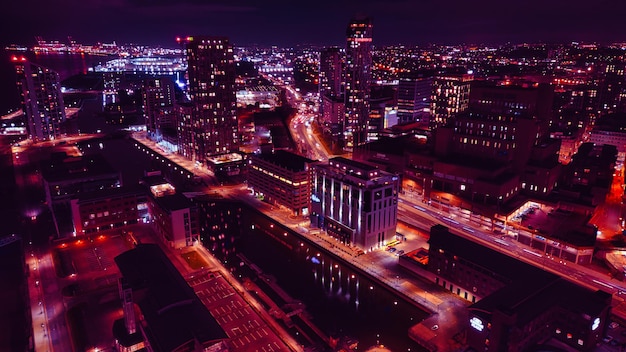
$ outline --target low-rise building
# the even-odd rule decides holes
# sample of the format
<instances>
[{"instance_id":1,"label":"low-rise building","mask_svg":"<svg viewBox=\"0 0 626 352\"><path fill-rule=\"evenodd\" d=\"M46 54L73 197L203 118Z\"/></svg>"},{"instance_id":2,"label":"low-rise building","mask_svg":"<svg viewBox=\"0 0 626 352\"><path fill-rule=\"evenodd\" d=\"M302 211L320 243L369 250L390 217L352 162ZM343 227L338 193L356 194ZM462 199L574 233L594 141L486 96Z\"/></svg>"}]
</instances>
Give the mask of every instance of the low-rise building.
<instances>
[{"instance_id":1,"label":"low-rise building","mask_svg":"<svg viewBox=\"0 0 626 352\"><path fill-rule=\"evenodd\" d=\"M290 152L277 150L272 153L268 153L254 154L250 157L248 169L248 186L253 189L255 193L269 203L283 206L287 208L295 215L309 216L309 212L311 195L311 174L310 165L315 161Z\"/></svg>"},{"instance_id":2,"label":"low-rise building","mask_svg":"<svg viewBox=\"0 0 626 352\"><path fill-rule=\"evenodd\" d=\"M179 248L192 245L199 240L197 221L197 210L194 204L188 198L181 194L166 195L158 197L153 194L148 197L148 207L157 232L164 242L168 245L175 248Z\"/></svg>"},{"instance_id":3,"label":"low-rise building","mask_svg":"<svg viewBox=\"0 0 626 352\"><path fill-rule=\"evenodd\" d=\"M614 145L595 145L592 143L583 143L576 154L572 157L572 161L564 168L560 188L562 192L567 192L578 195L579 199L592 206L596 206L604 201L607 194L610 190L615 170L615 165L617 160L618 150Z\"/></svg>"},{"instance_id":4,"label":"low-rise building","mask_svg":"<svg viewBox=\"0 0 626 352\"><path fill-rule=\"evenodd\" d=\"M71 199L70 203L72 212L72 216L74 227L74 231L76 235L83 235L103 230L121 227L128 225L137 223L139 219L147 215L147 197L145 192L142 188L136 187L122 187L112 189L102 190L86 193L82 193Z\"/></svg>"},{"instance_id":5,"label":"low-rise building","mask_svg":"<svg viewBox=\"0 0 626 352\"><path fill-rule=\"evenodd\" d=\"M122 180L121 173L113 169L103 156L98 154L75 157L67 157L64 153L61 155L54 155L51 161L42 166L42 173L46 200L49 206L60 203L69 202L72 197L80 193L104 189L112 189L122 186Z\"/></svg>"},{"instance_id":6,"label":"low-rise building","mask_svg":"<svg viewBox=\"0 0 626 352\"><path fill-rule=\"evenodd\" d=\"M596 124L591 132L590 139L589 141L597 145L612 145L617 148L618 156L618 161L623 163L626 155L626 123L624 123L624 115L620 114L597 120Z\"/></svg>"},{"instance_id":7,"label":"low-rise building","mask_svg":"<svg viewBox=\"0 0 626 352\"><path fill-rule=\"evenodd\" d=\"M161 249L156 244L140 244L135 248L125 252L114 259L123 277L118 284L124 310L124 329L120 328L120 323L114 331L117 342L126 341L136 347L142 346L148 351L204 351L219 352L228 351L228 336ZM142 344L138 341L137 336L141 336ZM117 346L124 350L128 346Z\"/></svg>"},{"instance_id":8,"label":"low-rise building","mask_svg":"<svg viewBox=\"0 0 626 352\"><path fill-rule=\"evenodd\" d=\"M445 226L435 225L431 229L429 242L430 246L427 270L434 274L436 284L473 302L469 309L467 333L467 344L476 351L522 351L553 338L559 340L576 350L591 351L603 338L608 325L611 306L611 295L601 290L594 291L567 281L555 275L453 234Z\"/></svg>"}]
</instances>

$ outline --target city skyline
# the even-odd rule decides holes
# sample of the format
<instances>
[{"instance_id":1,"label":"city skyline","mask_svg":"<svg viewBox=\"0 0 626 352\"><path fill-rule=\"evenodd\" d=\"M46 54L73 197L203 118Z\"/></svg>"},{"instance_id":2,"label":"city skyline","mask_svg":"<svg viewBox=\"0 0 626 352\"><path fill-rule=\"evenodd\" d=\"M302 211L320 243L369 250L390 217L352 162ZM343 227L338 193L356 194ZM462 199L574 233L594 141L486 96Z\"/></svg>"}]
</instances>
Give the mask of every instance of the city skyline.
<instances>
[{"instance_id":1,"label":"city skyline","mask_svg":"<svg viewBox=\"0 0 626 352\"><path fill-rule=\"evenodd\" d=\"M6 31L5 63L11 70L11 91L18 90L22 111L12 107L0 120L0 166L6 182L0 183L6 228L0 239L0 293L8 303L0 307L0 326L12 339L0 338L0 350L45 351L329 351L614 351L626 349L626 183L626 40L619 16L626 7L612 0L601 0L586 8L580 0L566 4L533 0L517 5L485 0L480 7L460 1L405 0L292 3L212 0L122 0L49 4L39 0L28 0L5 13L20 31Z\"/></svg>"},{"instance_id":2,"label":"city skyline","mask_svg":"<svg viewBox=\"0 0 626 352\"><path fill-rule=\"evenodd\" d=\"M203 2L188 0L182 2L127 0L108 2L83 2L74 0L54 5L38 0L27 0L19 5L5 2L2 10L7 16L2 45L15 43L27 45L34 42L34 37L41 35L50 40L64 40L68 35L80 42L101 41L133 42L145 44L175 45L175 37L179 35L227 35L235 45L292 45L299 44L338 45L343 42L342 33L348 20L358 14L372 16L375 28L374 45L439 43L444 44L497 44L509 42L562 42L577 41L617 42L625 40L623 36L626 26L619 17L626 9L626 4L615 1L603 1L590 6L582 1L563 3L542 3L535 1L519 5L489 1L480 6L457 0L442 3L421 1L395 1L391 3L373 0L367 1L296 3L284 1L273 1L260 5L251 1L241 1L236 4L220 1Z\"/></svg>"}]
</instances>

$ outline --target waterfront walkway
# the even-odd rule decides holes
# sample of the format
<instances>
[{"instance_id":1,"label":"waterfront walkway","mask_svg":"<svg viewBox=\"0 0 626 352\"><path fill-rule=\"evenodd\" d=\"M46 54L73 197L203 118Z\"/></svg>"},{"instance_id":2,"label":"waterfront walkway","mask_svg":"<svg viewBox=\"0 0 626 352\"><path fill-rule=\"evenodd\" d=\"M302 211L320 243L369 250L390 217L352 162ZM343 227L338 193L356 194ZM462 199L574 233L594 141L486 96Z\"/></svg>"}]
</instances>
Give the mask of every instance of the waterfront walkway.
<instances>
[{"instance_id":1,"label":"waterfront walkway","mask_svg":"<svg viewBox=\"0 0 626 352\"><path fill-rule=\"evenodd\" d=\"M296 218L290 215L289 211L271 206L243 193L224 192L225 197L230 196L247 203L310 241L319 245L343 261L353 265L369 275L381 284L396 292L400 296L432 313L429 317L410 328L408 332L409 336L421 345L432 351L453 351L462 350L463 346L457 341L465 326L468 318L467 308L471 303L433 283L418 277L402 268L398 263L399 257L387 251L383 248L364 253L355 247L345 245L318 229L308 227L301 218ZM407 252L419 248L423 241L409 239L395 246Z\"/></svg>"},{"instance_id":2,"label":"waterfront walkway","mask_svg":"<svg viewBox=\"0 0 626 352\"><path fill-rule=\"evenodd\" d=\"M431 313L428 318L409 329L408 333L411 338L430 350L445 351L457 351L462 347L455 339L463 330L466 325L467 309L470 303L434 284L402 269L398 263L398 257L381 248L365 253L355 247L345 245L315 228L310 228L305 218L292 216L288 210L273 206L257 199L248 192L245 186L225 186L213 189L223 197L240 201L260 211L310 241L316 243L341 260L355 266L386 287ZM144 133L135 133L133 138L162 156L204 179L213 176L211 172L194 164L181 156L163 152L154 142L146 139ZM420 247L422 244L409 239L399 244L398 248L407 252Z\"/></svg>"}]
</instances>

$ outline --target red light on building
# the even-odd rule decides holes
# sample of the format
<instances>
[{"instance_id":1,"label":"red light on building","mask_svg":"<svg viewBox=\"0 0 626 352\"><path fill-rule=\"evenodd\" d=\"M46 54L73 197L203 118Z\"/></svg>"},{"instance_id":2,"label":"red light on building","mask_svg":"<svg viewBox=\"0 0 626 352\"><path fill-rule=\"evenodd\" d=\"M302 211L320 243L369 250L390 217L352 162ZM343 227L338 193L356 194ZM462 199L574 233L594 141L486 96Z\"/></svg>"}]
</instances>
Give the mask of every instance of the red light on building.
<instances>
[{"instance_id":1,"label":"red light on building","mask_svg":"<svg viewBox=\"0 0 626 352\"><path fill-rule=\"evenodd\" d=\"M13 55L15 56L12 56L11 60L15 62L19 60L18 59L17 56Z\"/></svg>"},{"instance_id":2,"label":"red light on building","mask_svg":"<svg viewBox=\"0 0 626 352\"><path fill-rule=\"evenodd\" d=\"M180 37L176 37L176 42L180 42L181 40L181 38Z\"/></svg>"},{"instance_id":3,"label":"red light on building","mask_svg":"<svg viewBox=\"0 0 626 352\"><path fill-rule=\"evenodd\" d=\"M27 60L26 57L22 56L20 59L20 61L25 62Z\"/></svg>"}]
</instances>

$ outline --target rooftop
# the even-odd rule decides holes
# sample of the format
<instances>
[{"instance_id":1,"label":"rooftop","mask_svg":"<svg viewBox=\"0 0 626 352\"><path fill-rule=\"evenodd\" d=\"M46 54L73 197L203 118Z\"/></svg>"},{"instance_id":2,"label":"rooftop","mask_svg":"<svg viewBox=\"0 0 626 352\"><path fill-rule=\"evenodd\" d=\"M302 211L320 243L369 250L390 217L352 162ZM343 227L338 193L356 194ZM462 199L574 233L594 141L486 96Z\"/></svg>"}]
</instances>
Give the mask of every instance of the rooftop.
<instances>
[{"instance_id":1,"label":"rooftop","mask_svg":"<svg viewBox=\"0 0 626 352\"><path fill-rule=\"evenodd\" d=\"M188 208L193 207L192 201L182 194L177 193L177 194L166 195L158 197L154 197L155 202L163 209L169 211L173 211L180 210Z\"/></svg>"},{"instance_id":2,"label":"rooftop","mask_svg":"<svg viewBox=\"0 0 626 352\"><path fill-rule=\"evenodd\" d=\"M377 169L376 167L365 163L356 161L342 157L335 157L329 160L332 162L342 164L363 170L364 171L373 171Z\"/></svg>"},{"instance_id":3,"label":"rooftop","mask_svg":"<svg viewBox=\"0 0 626 352\"><path fill-rule=\"evenodd\" d=\"M446 252L448 252L476 265L487 269L511 281L524 280L536 281L540 279L551 278L555 278L556 276L533 266L512 258L504 254L494 251L475 242L460 237L454 234L450 233L446 227L442 225L436 225L431 228L429 243L433 248L441 248Z\"/></svg>"},{"instance_id":4,"label":"rooftop","mask_svg":"<svg viewBox=\"0 0 626 352\"><path fill-rule=\"evenodd\" d=\"M362 146L357 147L355 153L363 150L380 153L402 156L404 155L405 151L414 151L426 148L425 139L420 140L412 137L403 136L398 138L386 137L382 137L376 141L370 142Z\"/></svg>"},{"instance_id":5,"label":"rooftop","mask_svg":"<svg viewBox=\"0 0 626 352\"><path fill-rule=\"evenodd\" d=\"M138 196L146 194L145 190L139 186L122 186L124 187L111 188L82 193L77 194L77 198L80 203L84 202L88 202L118 197L131 196Z\"/></svg>"},{"instance_id":6,"label":"rooftop","mask_svg":"<svg viewBox=\"0 0 626 352\"><path fill-rule=\"evenodd\" d=\"M91 177L103 176L107 176L115 174L120 175L106 160L101 154L94 154L80 157L76 157L56 158L45 163L42 167L42 174L44 179L48 182L59 182L73 180L78 180Z\"/></svg>"},{"instance_id":7,"label":"rooftop","mask_svg":"<svg viewBox=\"0 0 626 352\"><path fill-rule=\"evenodd\" d=\"M260 159L279 166L283 168L288 169L292 171L302 171L306 170L306 165L315 161L290 152L282 150L276 150L272 153L267 153L255 154L250 158L255 159Z\"/></svg>"},{"instance_id":8,"label":"rooftop","mask_svg":"<svg viewBox=\"0 0 626 352\"><path fill-rule=\"evenodd\" d=\"M480 266L509 280L506 286L470 306L470 310L479 315L498 310L510 315L517 314L516 322L520 327L551 307L558 306L587 315L591 317L598 316L610 301L611 294L601 291L593 291L563 279L556 275L545 271L480 245L474 242L450 233L446 227L441 225L435 225L431 230L431 235L429 243L476 265Z\"/></svg>"},{"instance_id":9,"label":"rooftop","mask_svg":"<svg viewBox=\"0 0 626 352\"><path fill-rule=\"evenodd\" d=\"M157 351L172 351L196 339L202 345L228 338L225 333L191 288L169 260L163 251L156 244L140 244L135 248L115 257L115 261L126 281L132 289L135 301L139 306L147 324L146 331L151 344Z\"/></svg>"},{"instance_id":10,"label":"rooftop","mask_svg":"<svg viewBox=\"0 0 626 352\"><path fill-rule=\"evenodd\" d=\"M517 314L516 324L521 327L542 313L553 307L558 306L591 317L598 317L607 305L607 298L610 303L610 295L602 291L594 291L575 284L559 277L545 280L526 280L516 282L503 288L474 304L469 309L475 312L486 311L492 312L498 310L511 315Z\"/></svg>"}]
</instances>

